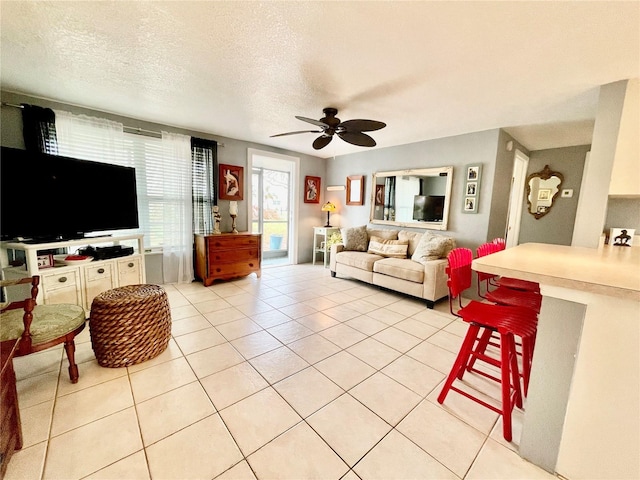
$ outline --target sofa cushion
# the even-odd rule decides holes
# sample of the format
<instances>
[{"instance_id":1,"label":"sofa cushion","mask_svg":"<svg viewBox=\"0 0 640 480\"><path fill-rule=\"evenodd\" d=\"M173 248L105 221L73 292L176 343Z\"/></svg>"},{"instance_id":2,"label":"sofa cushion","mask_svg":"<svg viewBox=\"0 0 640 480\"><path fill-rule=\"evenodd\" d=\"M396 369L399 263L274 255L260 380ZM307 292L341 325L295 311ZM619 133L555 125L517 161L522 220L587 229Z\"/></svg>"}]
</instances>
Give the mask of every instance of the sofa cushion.
<instances>
[{"instance_id":1,"label":"sofa cushion","mask_svg":"<svg viewBox=\"0 0 640 480\"><path fill-rule=\"evenodd\" d=\"M412 256L423 234L422 232L416 232L401 230L398 234L398 240L408 241L408 257Z\"/></svg>"},{"instance_id":2,"label":"sofa cushion","mask_svg":"<svg viewBox=\"0 0 640 480\"><path fill-rule=\"evenodd\" d=\"M441 258L445 258L452 249L455 248L455 241L453 238L440 235L436 235L428 232L423 234L411 258L414 262L423 263Z\"/></svg>"},{"instance_id":3,"label":"sofa cushion","mask_svg":"<svg viewBox=\"0 0 640 480\"><path fill-rule=\"evenodd\" d=\"M422 283L424 280L424 267L420 264L407 259L389 258L384 258L374 263L374 272L417 283Z\"/></svg>"},{"instance_id":4,"label":"sofa cushion","mask_svg":"<svg viewBox=\"0 0 640 480\"><path fill-rule=\"evenodd\" d=\"M375 236L371 236L369 242L368 253L373 253L385 257L389 257L406 259L407 257L408 241L392 240L388 240Z\"/></svg>"},{"instance_id":5,"label":"sofa cushion","mask_svg":"<svg viewBox=\"0 0 640 480\"><path fill-rule=\"evenodd\" d=\"M366 227L364 225L360 227L342 228L341 233L345 250L350 251L354 251L367 252L368 238Z\"/></svg>"},{"instance_id":6,"label":"sofa cushion","mask_svg":"<svg viewBox=\"0 0 640 480\"><path fill-rule=\"evenodd\" d=\"M336 263L354 267L371 272L373 271L375 262L385 258L379 255L367 253L366 252L350 251L344 250L335 256Z\"/></svg>"},{"instance_id":7,"label":"sofa cushion","mask_svg":"<svg viewBox=\"0 0 640 480\"><path fill-rule=\"evenodd\" d=\"M398 240L398 230L386 229L367 229L367 231L369 242L373 236L388 240Z\"/></svg>"}]
</instances>

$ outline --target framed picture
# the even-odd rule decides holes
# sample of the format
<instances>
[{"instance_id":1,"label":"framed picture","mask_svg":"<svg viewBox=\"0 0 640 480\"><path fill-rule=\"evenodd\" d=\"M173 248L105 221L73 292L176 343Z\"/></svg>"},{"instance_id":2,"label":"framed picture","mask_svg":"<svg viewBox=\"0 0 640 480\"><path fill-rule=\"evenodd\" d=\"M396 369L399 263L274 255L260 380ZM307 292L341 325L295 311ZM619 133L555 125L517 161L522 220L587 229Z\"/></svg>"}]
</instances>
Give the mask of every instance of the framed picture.
<instances>
[{"instance_id":1,"label":"framed picture","mask_svg":"<svg viewBox=\"0 0 640 480\"><path fill-rule=\"evenodd\" d=\"M320 201L321 178L313 176L305 176L304 185L304 203L319 203Z\"/></svg>"},{"instance_id":2,"label":"framed picture","mask_svg":"<svg viewBox=\"0 0 640 480\"><path fill-rule=\"evenodd\" d=\"M467 168L466 179L468 181L476 181L480 179L480 172L481 166L479 165L471 165L466 167Z\"/></svg>"},{"instance_id":3,"label":"framed picture","mask_svg":"<svg viewBox=\"0 0 640 480\"><path fill-rule=\"evenodd\" d=\"M54 258L53 254L42 254L37 256L37 265L39 269L49 268L54 267Z\"/></svg>"},{"instance_id":4,"label":"framed picture","mask_svg":"<svg viewBox=\"0 0 640 480\"><path fill-rule=\"evenodd\" d=\"M627 228L611 228L609 235L609 245L616 246L631 247L634 239L635 229Z\"/></svg>"},{"instance_id":5,"label":"framed picture","mask_svg":"<svg viewBox=\"0 0 640 480\"><path fill-rule=\"evenodd\" d=\"M476 196L477 188L477 182L468 182L466 185L466 196Z\"/></svg>"},{"instance_id":6,"label":"framed picture","mask_svg":"<svg viewBox=\"0 0 640 480\"><path fill-rule=\"evenodd\" d=\"M471 213L476 213L477 211L477 201L475 197L465 197L464 209L464 212Z\"/></svg>"},{"instance_id":7,"label":"framed picture","mask_svg":"<svg viewBox=\"0 0 640 480\"><path fill-rule=\"evenodd\" d=\"M360 175L358 176L347 176L346 197L346 205L364 205L364 176Z\"/></svg>"},{"instance_id":8,"label":"framed picture","mask_svg":"<svg viewBox=\"0 0 640 480\"><path fill-rule=\"evenodd\" d=\"M243 200L243 190L244 168L239 166L232 165L220 164L219 167L219 199L235 201Z\"/></svg>"},{"instance_id":9,"label":"framed picture","mask_svg":"<svg viewBox=\"0 0 640 480\"><path fill-rule=\"evenodd\" d=\"M380 206L384 205L385 193L385 186L383 185L376 185L375 190L375 205L380 205Z\"/></svg>"},{"instance_id":10,"label":"framed picture","mask_svg":"<svg viewBox=\"0 0 640 480\"><path fill-rule=\"evenodd\" d=\"M464 194L465 194L462 213L478 213L478 203L480 195L481 177L481 164L473 164L465 166L465 175Z\"/></svg>"},{"instance_id":11,"label":"framed picture","mask_svg":"<svg viewBox=\"0 0 640 480\"><path fill-rule=\"evenodd\" d=\"M539 189L538 192L538 200L543 201L549 201L551 197L551 189Z\"/></svg>"}]
</instances>

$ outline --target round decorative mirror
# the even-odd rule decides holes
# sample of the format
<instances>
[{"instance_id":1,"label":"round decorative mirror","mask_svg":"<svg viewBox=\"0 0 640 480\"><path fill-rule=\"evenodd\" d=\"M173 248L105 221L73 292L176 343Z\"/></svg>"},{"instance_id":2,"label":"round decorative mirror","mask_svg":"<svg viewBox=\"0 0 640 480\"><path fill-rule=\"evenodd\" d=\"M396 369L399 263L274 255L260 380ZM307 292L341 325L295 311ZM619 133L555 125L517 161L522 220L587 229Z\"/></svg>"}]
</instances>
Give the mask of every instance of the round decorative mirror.
<instances>
[{"instance_id":1,"label":"round decorative mirror","mask_svg":"<svg viewBox=\"0 0 640 480\"><path fill-rule=\"evenodd\" d=\"M527 192L528 212L533 215L536 219L540 219L549 212L552 207L554 202L560 191L560 187L563 181L563 175L558 172L552 171L546 164L543 170L529 175L526 182Z\"/></svg>"}]
</instances>

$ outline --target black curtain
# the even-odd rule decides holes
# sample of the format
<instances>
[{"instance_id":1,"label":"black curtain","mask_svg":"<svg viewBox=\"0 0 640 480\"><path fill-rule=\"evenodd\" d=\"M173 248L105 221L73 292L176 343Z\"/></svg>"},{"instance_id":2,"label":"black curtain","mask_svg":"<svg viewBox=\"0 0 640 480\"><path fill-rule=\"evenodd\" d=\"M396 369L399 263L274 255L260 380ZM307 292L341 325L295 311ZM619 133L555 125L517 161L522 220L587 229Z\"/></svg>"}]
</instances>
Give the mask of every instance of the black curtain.
<instances>
[{"instance_id":1,"label":"black curtain","mask_svg":"<svg viewBox=\"0 0 640 480\"><path fill-rule=\"evenodd\" d=\"M35 152L39 152L57 155L58 153L57 140L55 122L55 113L52 109L26 104L22 104L23 134L26 150Z\"/></svg>"},{"instance_id":2,"label":"black curtain","mask_svg":"<svg viewBox=\"0 0 640 480\"><path fill-rule=\"evenodd\" d=\"M212 206L217 205L217 142L209 140L191 137L192 164L192 194L193 216L193 229L194 233L206 234L213 232L213 227Z\"/></svg>"}]
</instances>

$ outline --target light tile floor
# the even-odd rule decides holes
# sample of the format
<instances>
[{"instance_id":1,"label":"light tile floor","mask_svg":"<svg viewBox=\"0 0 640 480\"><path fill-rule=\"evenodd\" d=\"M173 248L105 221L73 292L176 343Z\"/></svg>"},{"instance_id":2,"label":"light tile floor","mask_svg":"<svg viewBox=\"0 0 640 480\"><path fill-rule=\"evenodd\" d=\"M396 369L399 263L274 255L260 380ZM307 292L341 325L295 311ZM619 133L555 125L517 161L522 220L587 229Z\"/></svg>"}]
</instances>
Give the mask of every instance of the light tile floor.
<instances>
[{"instance_id":1,"label":"light tile floor","mask_svg":"<svg viewBox=\"0 0 640 480\"><path fill-rule=\"evenodd\" d=\"M5 479L298 479L527 479L556 478L519 457L516 452L523 412L514 411L514 444L502 439L501 421L495 413L452 392L442 406L435 401L467 327L449 314L446 300L430 311L423 302L351 280L332 278L323 266L300 265L266 268L260 279L253 276L204 288L201 283L165 286L170 300L173 324L169 348L157 358L128 368L112 369L99 367L92 352L88 327L77 339L77 356L81 375L78 385L70 384L62 347L15 360L25 447L12 457ZM466 384L492 399L499 399L497 387L482 377L466 374Z\"/></svg>"}]
</instances>

